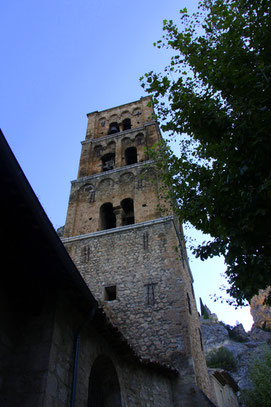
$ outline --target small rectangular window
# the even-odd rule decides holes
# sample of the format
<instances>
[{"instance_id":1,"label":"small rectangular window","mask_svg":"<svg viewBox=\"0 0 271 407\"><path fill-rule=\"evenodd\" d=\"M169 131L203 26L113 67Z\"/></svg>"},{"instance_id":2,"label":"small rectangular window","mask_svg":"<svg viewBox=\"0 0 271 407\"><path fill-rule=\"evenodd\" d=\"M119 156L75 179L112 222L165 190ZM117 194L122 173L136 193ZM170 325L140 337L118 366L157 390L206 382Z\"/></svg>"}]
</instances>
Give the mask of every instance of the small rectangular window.
<instances>
[{"instance_id":1,"label":"small rectangular window","mask_svg":"<svg viewBox=\"0 0 271 407\"><path fill-rule=\"evenodd\" d=\"M104 287L104 300L107 301L112 301L116 300L116 286L107 286L109 287Z\"/></svg>"}]
</instances>

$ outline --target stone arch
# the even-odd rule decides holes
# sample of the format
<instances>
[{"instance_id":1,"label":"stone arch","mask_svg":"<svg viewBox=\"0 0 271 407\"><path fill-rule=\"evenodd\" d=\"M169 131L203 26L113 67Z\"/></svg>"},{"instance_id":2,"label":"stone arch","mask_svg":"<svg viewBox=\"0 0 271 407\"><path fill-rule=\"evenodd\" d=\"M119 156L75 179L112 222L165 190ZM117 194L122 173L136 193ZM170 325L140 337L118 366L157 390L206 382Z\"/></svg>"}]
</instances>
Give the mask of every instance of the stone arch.
<instances>
[{"instance_id":1,"label":"stone arch","mask_svg":"<svg viewBox=\"0 0 271 407\"><path fill-rule=\"evenodd\" d=\"M108 135L118 133L120 130L119 125L117 121L113 121L115 122L110 122L108 133Z\"/></svg>"},{"instance_id":2,"label":"stone arch","mask_svg":"<svg viewBox=\"0 0 271 407\"><path fill-rule=\"evenodd\" d=\"M132 142L131 138L127 137L123 138L121 142L122 142L122 147L123 145L125 149L126 146L130 146L128 145L132 144Z\"/></svg>"},{"instance_id":3,"label":"stone arch","mask_svg":"<svg viewBox=\"0 0 271 407\"><path fill-rule=\"evenodd\" d=\"M103 117L99 119L99 124L103 129L106 125L107 121L106 117Z\"/></svg>"},{"instance_id":4,"label":"stone arch","mask_svg":"<svg viewBox=\"0 0 271 407\"><path fill-rule=\"evenodd\" d=\"M89 379L88 402L87 407L122 407L121 394L118 376L115 367L109 356L101 355L97 357L92 366Z\"/></svg>"},{"instance_id":5,"label":"stone arch","mask_svg":"<svg viewBox=\"0 0 271 407\"><path fill-rule=\"evenodd\" d=\"M134 224L135 222L134 209L134 203L133 199L129 198L128 198L121 200L121 207L123 211L122 220L122 224L123 226L126 225Z\"/></svg>"},{"instance_id":6,"label":"stone arch","mask_svg":"<svg viewBox=\"0 0 271 407\"><path fill-rule=\"evenodd\" d=\"M123 119L122 123L122 127L123 131L131 129L131 119L126 117L127 118Z\"/></svg>"},{"instance_id":7,"label":"stone arch","mask_svg":"<svg viewBox=\"0 0 271 407\"><path fill-rule=\"evenodd\" d=\"M109 152L105 154L101 157L101 162L102 172L109 171L113 169L114 169L115 165L115 149L113 152Z\"/></svg>"},{"instance_id":8,"label":"stone arch","mask_svg":"<svg viewBox=\"0 0 271 407\"><path fill-rule=\"evenodd\" d=\"M122 112L121 115L122 118L129 117L131 116L131 112L130 114L129 110L126 110Z\"/></svg>"},{"instance_id":9,"label":"stone arch","mask_svg":"<svg viewBox=\"0 0 271 407\"><path fill-rule=\"evenodd\" d=\"M144 134L142 133L140 133L136 135L135 139L136 145L140 145L144 144Z\"/></svg>"},{"instance_id":10,"label":"stone arch","mask_svg":"<svg viewBox=\"0 0 271 407\"><path fill-rule=\"evenodd\" d=\"M126 148L124 153L125 159L125 164L127 165L131 165L137 163L137 148L133 146Z\"/></svg>"},{"instance_id":11,"label":"stone arch","mask_svg":"<svg viewBox=\"0 0 271 407\"><path fill-rule=\"evenodd\" d=\"M137 107L137 109L136 107L133 111L133 116L140 116L141 114L141 109Z\"/></svg>"},{"instance_id":12,"label":"stone arch","mask_svg":"<svg viewBox=\"0 0 271 407\"><path fill-rule=\"evenodd\" d=\"M114 188L114 181L110 178L104 178L99 184L97 190L100 192L98 193L103 193L103 194L109 191Z\"/></svg>"},{"instance_id":13,"label":"stone arch","mask_svg":"<svg viewBox=\"0 0 271 407\"><path fill-rule=\"evenodd\" d=\"M116 142L112 140L113 141L110 141L107 145L107 150L111 151L115 151L116 147Z\"/></svg>"},{"instance_id":14,"label":"stone arch","mask_svg":"<svg viewBox=\"0 0 271 407\"><path fill-rule=\"evenodd\" d=\"M129 184L127 185L133 187L134 178L135 178L133 173L131 172L126 172L120 176L119 181L120 184Z\"/></svg>"}]
</instances>

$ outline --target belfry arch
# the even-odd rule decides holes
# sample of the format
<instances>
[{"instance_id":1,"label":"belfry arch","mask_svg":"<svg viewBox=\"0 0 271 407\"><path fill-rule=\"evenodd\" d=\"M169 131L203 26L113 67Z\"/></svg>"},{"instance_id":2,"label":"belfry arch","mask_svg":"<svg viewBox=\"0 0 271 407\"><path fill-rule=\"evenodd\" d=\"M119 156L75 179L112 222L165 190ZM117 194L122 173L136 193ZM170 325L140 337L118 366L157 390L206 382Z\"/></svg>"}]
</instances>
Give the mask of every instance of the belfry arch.
<instances>
[{"instance_id":1,"label":"belfry arch","mask_svg":"<svg viewBox=\"0 0 271 407\"><path fill-rule=\"evenodd\" d=\"M115 216L112 203L108 202L109 203L104 203L100 208L100 222L101 230L104 230L114 228L116 227L116 216Z\"/></svg>"},{"instance_id":2,"label":"belfry arch","mask_svg":"<svg viewBox=\"0 0 271 407\"><path fill-rule=\"evenodd\" d=\"M122 225L128 225L133 224L135 223L134 210L134 204L133 199L129 198L127 198L121 201L121 207L123 211Z\"/></svg>"},{"instance_id":3,"label":"belfry arch","mask_svg":"<svg viewBox=\"0 0 271 407\"><path fill-rule=\"evenodd\" d=\"M119 382L116 370L113 363L109 357L104 355L101 355L95 360L91 369L89 381L88 400L88 407L122 407L121 399L121 395Z\"/></svg>"},{"instance_id":4,"label":"belfry arch","mask_svg":"<svg viewBox=\"0 0 271 407\"><path fill-rule=\"evenodd\" d=\"M133 146L132 147L128 147L125 151L125 161L126 165L131 165L137 163L137 148Z\"/></svg>"}]
</instances>

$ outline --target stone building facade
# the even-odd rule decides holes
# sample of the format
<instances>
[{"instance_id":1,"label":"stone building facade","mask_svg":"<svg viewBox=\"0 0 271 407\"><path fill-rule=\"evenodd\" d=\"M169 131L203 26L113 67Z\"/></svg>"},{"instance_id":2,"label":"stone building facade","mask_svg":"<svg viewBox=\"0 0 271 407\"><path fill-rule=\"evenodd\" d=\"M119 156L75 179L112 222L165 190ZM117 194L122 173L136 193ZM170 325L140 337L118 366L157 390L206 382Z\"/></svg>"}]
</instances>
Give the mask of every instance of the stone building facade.
<instances>
[{"instance_id":1,"label":"stone building facade","mask_svg":"<svg viewBox=\"0 0 271 407\"><path fill-rule=\"evenodd\" d=\"M200 325L193 290L193 280L187 259L182 228L168 206L166 215L160 208L165 205L160 196L160 187L155 164L146 154L147 149L161 140L160 132L154 117L152 102L150 97L144 97L137 101L100 112L89 113L86 139L82 143L82 150L77 178L72 184L63 241L65 246L91 291L108 316L112 324L118 328L142 360L147 359L170 366L178 371L180 377L175 381L172 402L159 403L165 406L188 406L205 405L208 401L193 400L192 394L201 394L199 388L209 397L214 399L211 393L209 380L203 348Z\"/></svg>"},{"instance_id":2,"label":"stone building facade","mask_svg":"<svg viewBox=\"0 0 271 407\"><path fill-rule=\"evenodd\" d=\"M0 152L1 194L0 207L1 224L0 245L2 258L6 265L0 269L0 318L1 322L0 337L0 407L124 407L141 406L160 407L174 405L174 397L173 386L177 373L174 369L139 357L130 346L119 330L112 326L102 309L98 309L98 304L64 247L11 151L0 130Z\"/></svg>"}]
</instances>

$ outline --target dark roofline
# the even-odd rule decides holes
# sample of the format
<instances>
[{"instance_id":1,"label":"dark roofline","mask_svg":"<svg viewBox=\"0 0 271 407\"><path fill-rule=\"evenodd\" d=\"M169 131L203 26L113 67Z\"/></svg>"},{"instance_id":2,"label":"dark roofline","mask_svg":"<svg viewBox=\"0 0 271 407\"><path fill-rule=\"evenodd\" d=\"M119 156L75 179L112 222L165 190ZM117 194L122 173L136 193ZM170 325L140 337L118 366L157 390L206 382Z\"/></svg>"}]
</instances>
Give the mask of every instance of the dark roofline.
<instances>
[{"instance_id":1,"label":"dark roofline","mask_svg":"<svg viewBox=\"0 0 271 407\"><path fill-rule=\"evenodd\" d=\"M52 224L39 201L25 175L6 140L1 129L0 130L0 168L3 167L7 170L14 184L25 201L41 231L47 239L51 246L51 247L63 265L64 271L74 283L86 300L90 303L91 307L97 308L98 304L76 267L66 250Z\"/></svg>"}]
</instances>

